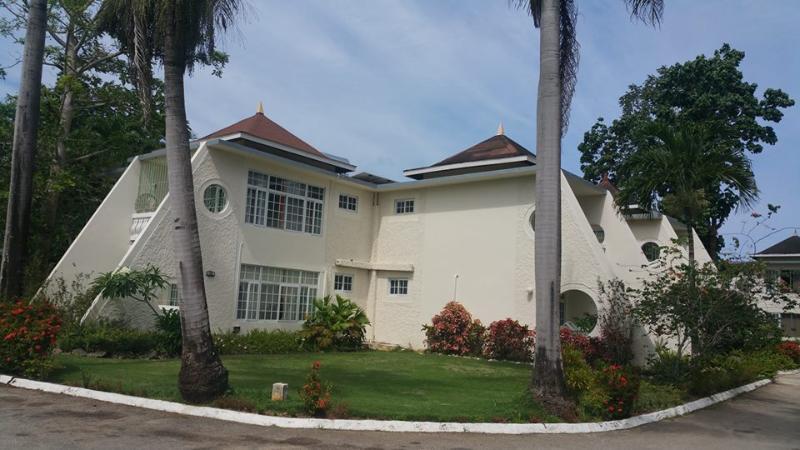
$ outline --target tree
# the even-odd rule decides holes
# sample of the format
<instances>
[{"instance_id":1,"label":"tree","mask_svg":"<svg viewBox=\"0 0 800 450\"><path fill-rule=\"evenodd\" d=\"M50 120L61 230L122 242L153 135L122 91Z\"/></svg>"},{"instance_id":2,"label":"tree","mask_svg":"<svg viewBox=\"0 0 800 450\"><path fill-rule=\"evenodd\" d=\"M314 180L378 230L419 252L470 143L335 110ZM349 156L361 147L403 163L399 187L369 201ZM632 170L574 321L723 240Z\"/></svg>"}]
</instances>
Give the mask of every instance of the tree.
<instances>
[{"instance_id":1,"label":"tree","mask_svg":"<svg viewBox=\"0 0 800 450\"><path fill-rule=\"evenodd\" d=\"M214 346L210 329L204 283L204 275L196 212L184 94L184 74L198 64L212 64L215 57L215 38L217 30L225 30L233 25L242 5L239 0L187 0L181 1L159 0L109 0L104 3L101 13L106 27L128 48L143 44L137 37L137 24L153 24L148 54L161 59L164 69L166 124L166 146L169 188L173 229L171 233L177 261L182 295L180 300L183 343L179 379L179 389L183 398L192 402L206 402L224 393L228 385L228 374Z\"/></svg>"},{"instance_id":2,"label":"tree","mask_svg":"<svg viewBox=\"0 0 800 450\"><path fill-rule=\"evenodd\" d=\"M757 84L744 81L739 66L746 55L725 43L711 58L701 55L690 61L660 68L640 85L631 85L620 99L621 115L608 126L601 117L585 134L579 148L585 179L597 182L605 173L621 189L628 183L640 183L620 173L627 160L649 142L648 128L654 123L677 127L687 124L703 124L715 146L727 147L728 151L755 154L761 153L766 145L774 145L778 140L773 128L764 122L779 123L783 116L782 109L793 106L795 101L779 89L765 89L760 98L755 95ZM711 183L703 188L708 206L707 213L697 225L701 240L715 258L724 244L717 232L740 200L738 194L723 183ZM706 151L718 151L708 146Z\"/></svg>"},{"instance_id":3,"label":"tree","mask_svg":"<svg viewBox=\"0 0 800 450\"><path fill-rule=\"evenodd\" d=\"M727 353L733 350L757 350L780 341L781 332L773 316L765 311L760 305L772 303L787 310L796 306L796 302L780 294L774 285L764 283L764 265L757 263L722 263L718 267L710 263L697 268L689 264L667 267L653 278L644 281L642 289L638 292L634 315L649 331L659 337L672 339L676 344L679 358L690 343L693 356L706 357ZM662 262L667 263L668 256Z\"/></svg>"},{"instance_id":4,"label":"tree","mask_svg":"<svg viewBox=\"0 0 800 450\"><path fill-rule=\"evenodd\" d=\"M539 80L537 106L537 142L536 207L535 260L536 328L537 337L532 384L532 392L542 401L557 406L565 402L564 378L560 350L558 318L558 307L560 295L561 259L561 137L568 125L569 109L576 81L579 49L575 31L577 12L574 0L517 0L516 4L527 11L533 18L535 27L541 29L540 38ZM663 0L625 0L632 16L655 25L659 22L663 9Z\"/></svg>"},{"instance_id":5,"label":"tree","mask_svg":"<svg viewBox=\"0 0 800 450\"><path fill-rule=\"evenodd\" d=\"M625 160L618 169L619 176L627 181L622 183L615 198L618 208L623 212L633 205L649 210L659 210L682 221L688 227L688 257L691 265L695 260L694 229L709 213L710 202L705 187L712 185L724 185L735 201L732 206L749 206L757 197L758 191L750 162L743 150L716 143L713 134L704 125L684 124L677 128L659 123L655 123L645 129L649 137L638 150Z\"/></svg>"},{"instance_id":6,"label":"tree","mask_svg":"<svg viewBox=\"0 0 800 450\"><path fill-rule=\"evenodd\" d=\"M15 118L8 205L5 227L2 261L0 268L0 296L8 300L22 295L25 270L25 259L31 216L30 211L32 199L34 164L39 117L39 108L46 25L47 5L46 0L31 0L26 34L21 78Z\"/></svg>"}]
</instances>

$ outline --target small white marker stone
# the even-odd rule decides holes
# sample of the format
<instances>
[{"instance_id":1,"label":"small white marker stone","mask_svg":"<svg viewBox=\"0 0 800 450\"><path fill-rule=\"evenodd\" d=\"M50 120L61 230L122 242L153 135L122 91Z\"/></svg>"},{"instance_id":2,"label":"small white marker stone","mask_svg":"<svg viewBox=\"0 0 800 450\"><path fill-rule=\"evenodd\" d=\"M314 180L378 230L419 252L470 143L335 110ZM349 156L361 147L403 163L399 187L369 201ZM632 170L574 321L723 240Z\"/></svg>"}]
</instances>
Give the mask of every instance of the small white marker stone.
<instances>
[{"instance_id":1,"label":"small white marker stone","mask_svg":"<svg viewBox=\"0 0 800 450\"><path fill-rule=\"evenodd\" d=\"M283 401L287 399L288 395L288 383L274 383L272 387L272 401Z\"/></svg>"}]
</instances>

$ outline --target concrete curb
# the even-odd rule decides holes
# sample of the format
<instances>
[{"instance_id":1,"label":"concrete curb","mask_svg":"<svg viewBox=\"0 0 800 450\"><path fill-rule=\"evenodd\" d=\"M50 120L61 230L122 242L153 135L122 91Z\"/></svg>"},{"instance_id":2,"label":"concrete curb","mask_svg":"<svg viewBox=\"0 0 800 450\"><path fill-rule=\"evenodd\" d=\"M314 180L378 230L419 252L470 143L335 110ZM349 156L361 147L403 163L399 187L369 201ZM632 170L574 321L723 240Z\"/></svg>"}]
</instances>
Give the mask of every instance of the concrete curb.
<instances>
[{"instance_id":1,"label":"concrete curb","mask_svg":"<svg viewBox=\"0 0 800 450\"><path fill-rule=\"evenodd\" d=\"M591 423L521 423L517 424L491 423L419 422L391 420L349 420L278 417L150 399L31 380L0 375L0 383L21 388L85 398L160 411L260 426L274 426L284 428L365 431L412 432L450 432L500 434L574 433L590 433L629 429L650 423L687 414L759 388L772 382L768 379L761 380L704 398L671 408L620 420ZM784 374L800 373L799 370L779 373Z\"/></svg>"}]
</instances>

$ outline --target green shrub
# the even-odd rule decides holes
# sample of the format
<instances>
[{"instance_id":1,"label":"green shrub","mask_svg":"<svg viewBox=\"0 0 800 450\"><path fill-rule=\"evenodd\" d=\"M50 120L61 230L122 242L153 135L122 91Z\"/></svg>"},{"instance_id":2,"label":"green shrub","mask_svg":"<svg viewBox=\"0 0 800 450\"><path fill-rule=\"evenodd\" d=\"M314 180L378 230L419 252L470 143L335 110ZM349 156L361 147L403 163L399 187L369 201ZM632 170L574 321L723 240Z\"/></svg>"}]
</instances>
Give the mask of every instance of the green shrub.
<instances>
[{"instance_id":1,"label":"green shrub","mask_svg":"<svg viewBox=\"0 0 800 450\"><path fill-rule=\"evenodd\" d=\"M20 374L31 377L44 377L52 368L50 356L56 341L56 337L61 328L61 320L55 308L48 303L42 302L29 304L19 301L15 303L0 302L0 372L10 374Z\"/></svg>"},{"instance_id":2,"label":"green shrub","mask_svg":"<svg viewBox=\"0 0 800 450\"><path fill-rule=\"evenodd\" d=\"M164 310L161 315L156 316L155 328L156 328L157 351L161 354L172 357L180 355L182 348L182 334L180 314L178 310Z\"/></svg>"},{"instance_id":3,"label":"green shrub","mask_svg":"<svg viewBox=\"0 0 800 450\"><path fill-rule=\"evenodd\" d=\"M686 394L684 390L676 386L652 383L642 379L638 397L634 403L634 414L641 414L661 410L673 407L682 404L686 398Z\"/></svg>"},{"instance_id":4,"label":"green shrub","mask_svg":"<svg viewBox=\"0 0 800 450\"><path fill-rule=\"evenodd\" d=\"M365 312L357 305L350 300L337 295L334 302L329 296L314 301L314 310L304 323L300 333L307 348L315 350L357 350L363 348L366 330L366 325L370 324Z\"/></svg>"},{"instance_id":5,"label":"green shrub","mask_svg":"<svg viewBox=\"0 0 800 450\"><path fill-rule=\"evenodd\" d=\"M301 351L301 338L298 332L278 330L271 331L263 330L252 330L245 334L237 334L230 332L216 334L213 336L216 348L222 355L247 354L280 354L291 353Z\"/></svg>"},{"instance_id":6,"label":"green shrub","mask_svg":"<svg viewBox=\"0 0 800 450\"><path fill-rule=\"evenodd\" d=\"M62 336L59 341L60 350L67 352L77 349L81 349L89 353L99 352L104 353L108 356L125 357L140 357L157 351L159 342L158 333L132 329L122 326L106 322L86 322L82 326L74 328Z\"/></svg>"},{"instance_id":7,"label":"green shrub","mask_svg":"<svg viewBox=\"0 0 800 450\"><path fill-rule=\"evenodd\" d=\"M691 373L689 388L690 392L696 395L705 396L727 390L761 379L773 377L780 370L794 367L794 362L786 356L772 350L763 350L754 352L748 352L734 351L727 355L695 360Z\"/></svg>"},{"instance_id":8,"label":"green shrub","mask_svg":"<svg viewBox=\"0 0 800 450\"><path fill-rule=\"evenodd\" d=\"M688 379L690 368L690 357L682 355L663 346L656 347L656 355L649 358L645 373L655 382L662 384L669 384L675 386L684 385Z\"/></svg>"}]
</instances>

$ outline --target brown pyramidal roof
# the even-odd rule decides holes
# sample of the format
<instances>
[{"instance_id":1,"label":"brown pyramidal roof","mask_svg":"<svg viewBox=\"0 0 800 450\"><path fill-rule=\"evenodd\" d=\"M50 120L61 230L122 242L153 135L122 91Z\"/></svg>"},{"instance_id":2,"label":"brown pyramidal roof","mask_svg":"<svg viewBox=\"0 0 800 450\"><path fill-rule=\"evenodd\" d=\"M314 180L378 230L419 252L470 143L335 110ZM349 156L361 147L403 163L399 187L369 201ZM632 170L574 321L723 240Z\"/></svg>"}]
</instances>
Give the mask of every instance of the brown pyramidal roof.
<instances>
[{"instance_id":1,"label":"brown pyramidal roof","mask_svg":"<svg viewBox=\"0 0 800 450\"><path fill-rule=\"evenodd\" d=\"M205 140L213 138L226 136L238 133L244 133L254 137L284 145L293 149L303 151L322 158L329 159L326 155L265 116L260 110L252 116L205 136L200 140Z\"/></svg>"},{"instance_id":2,"label":"brown pyramidal roof","mask_svg":"<svg viewBox=\"0 0 800 450\"><path fill-rule=\"evenodd\" d=\"M535 158L535 155L516 142L512 139L503 134L498 134L439 162L429 167L434 167L487 160L516 157L519 156L530 156Z\"/></svg>"}]
</instances>

